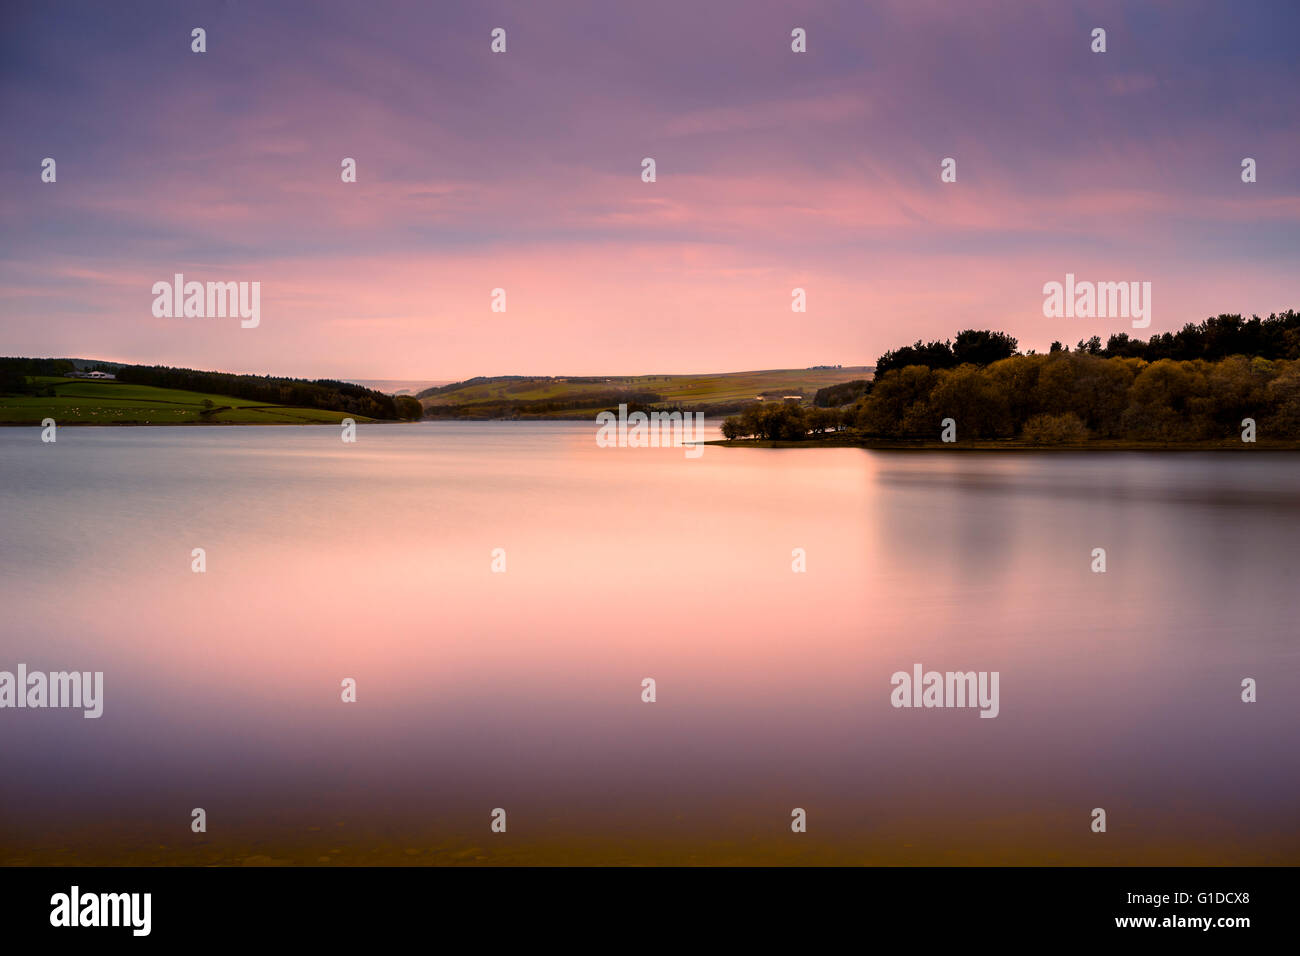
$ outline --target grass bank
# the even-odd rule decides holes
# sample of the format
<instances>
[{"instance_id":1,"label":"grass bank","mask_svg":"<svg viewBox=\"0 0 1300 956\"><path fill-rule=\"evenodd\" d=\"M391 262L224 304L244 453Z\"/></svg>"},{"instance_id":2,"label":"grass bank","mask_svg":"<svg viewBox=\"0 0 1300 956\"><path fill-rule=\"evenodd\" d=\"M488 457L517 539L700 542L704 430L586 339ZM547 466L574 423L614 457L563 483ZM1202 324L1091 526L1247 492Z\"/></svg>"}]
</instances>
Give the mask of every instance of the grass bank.
<instances>
[{"instance_id":1,"label":"grass bank","mask_svg":"<svg viewBox=\"0 0 1300 956\"><path fill-rule=\"evenodd\" d=\"M44 418L53 418L58 425L159 425L185 424L195 425L276 424L337 424L349 416L359 423L374 421L366 417L328 410L261 403L222 395L105 381L70 378L36 376L29 379L31 383L53 393L48 395L0 395L0 425L39 425Z\"/></svg>"}]
</instances>

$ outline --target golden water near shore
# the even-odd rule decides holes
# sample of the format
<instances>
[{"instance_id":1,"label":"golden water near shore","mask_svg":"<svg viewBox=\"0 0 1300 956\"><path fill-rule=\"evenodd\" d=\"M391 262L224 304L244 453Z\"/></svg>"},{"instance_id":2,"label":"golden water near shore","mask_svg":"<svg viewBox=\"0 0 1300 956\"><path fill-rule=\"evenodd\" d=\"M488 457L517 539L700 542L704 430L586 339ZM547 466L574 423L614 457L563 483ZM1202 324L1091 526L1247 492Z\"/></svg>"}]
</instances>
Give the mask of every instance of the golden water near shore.
<instances>
[{"instance_id":1,"label":"golden water near shore","mask_svg":"<svg viewBox=\"0 0 1300 956\"><path fill-rule=\"evenodd\" d=\"M467 834L472 826L433 830L420 821L379 831L342 824L305 827L264 823L221 835L188 834L161 844L160 828L132 828L108 835L101 826L78 833L63 833L61 843L11 843L0 858L0 866L326 866L1147 866L1294 866L1299 845L1293 831L1276 834L1273 842L1252 844L1243 827L1244 841L1212 846L1186 840L1179 827L1214 825L1215 820L1181 816L1177 826L1155 835L1140 835L1135 827L1105 835L1077 834L1077 819L1060 817L1046 827L1038 816L1024 820L982 820L977 827L937 826L932 818L890 818L877 824L875 833L840 833L833 820L813 818L813 826L824 832L795 835L767 820L743 834L730 827L689 837L678 833L594 836L577 830L563 835L546 826L547 835L492 834L448 836L448 832Z\"/></svg>"},{"instance_id":2,"label":"golden water near shore","mask_svg":"<svg viewBox=\"0 0 1300 956\"><path fill-rule=\"evenodd\" d=\"M0 711L0 864L289 865L768 864L1293 864L1299 861L1300 654L1296 653L1294 580L1300 496L1291 456L1096 454L949 456L944 453L710 448L696 461L676 449L597 449L594 423L452 423L364 428L351 447L332 428L73 430L48 447L22 429L0 430L6 610L0 668L104 671L104 717L49 710ZM1000 715L890 707L890 674L913 667L1000 672ZM1259 680L1260 703L1240 702L1241 678ZM1108 833L1089 832L1091 809L1107 808ZM207 809L208 833L190 832L191 808ZM1107 548L1108 573L1090 572L1092 548ZM808 810L808 833L789 832L794 807ZM489 831L493 808L508 810L508 833ZM357 680L357 703L339 701L343 677ZM206 548L207 572L190 572L193 547ZM640 701L643 678L657 680L656 703ZM491 571L492 549L506 549L507 572ZM807 572L792 573L792 549L805 549Z\"/></svg>"}]
</instances>

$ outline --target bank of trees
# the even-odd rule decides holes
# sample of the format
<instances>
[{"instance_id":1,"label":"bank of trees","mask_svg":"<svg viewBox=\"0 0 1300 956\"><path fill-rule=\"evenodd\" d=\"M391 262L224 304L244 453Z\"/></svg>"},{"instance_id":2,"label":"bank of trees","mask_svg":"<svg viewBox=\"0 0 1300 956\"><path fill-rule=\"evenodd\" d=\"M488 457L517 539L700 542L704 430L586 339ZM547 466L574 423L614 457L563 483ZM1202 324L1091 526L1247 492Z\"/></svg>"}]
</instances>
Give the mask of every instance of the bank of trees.
<instances>
[{"instance_id":1,"label":"bank of trees","mask_svg":"<svg viewBox=\"0 0 1300 956\"><path fill-rule=\"evenodd\" d=\"M28 381L28 376L65 376L76 370L74 363L66 359L43 359L37 358L3 357L0 361L0 394L32 394L49 391L43 386L35 386Z\"/></svg>"},{"instance_id":2,"label":"bank of trees","mask_svg":"<svg viewBox=\"0 0 1300 956\"><path fill-rule=\"evenodd\" d=\"M839 415L837 427L865 437L938 439L945 417L955 420L960 439L1018 438L1041 443L1074 442L1091 438L1145 441L1196 441L1240 436L1243 418L1255 419L1261 437L1300 440L1300 359L1230 356L1214 361L1113 357L1063 349L1047 354L1014 355L983 366L971 363L939 369L915 363L878 374L868 394L842 409L751 408L724 423L724 436L793 440L814 436L810 415L824 411Z\"/></svg>"},{"instance_id":3,"label":"bank of trees","mask_svg":"<svg viewBox=\"0 0 1300 956\"><path fill-rule=\"evenodd\" d=\"M1241 314L1222 314L1197 323L1188 323L1179 331L1154 335L1148 340L1135 339L1123 332L1111 335L1104 344L1098 335L1079 341L1073 350L1104 358L1140 358L1150 362L1168 359L1179 361L1215 361L1235 355L1279 359L1300 359L1300 312L1289 310L1262 318L1256 316L1246 319ZM965 364L985 366L1017 354L1017 340L1004 333L985 330L964 330L952 340L921 342L887 352L876 361L876 379L892 370L917 365L932 369L950 369ZM1070 351L1070 347L1058 341L1051 344L1050 351Z\"/></svg>"},{"instance_id":4,"label":"bank of trees","mask_svg":"<svg viewBox=\"0 0 1300 956\"><path fill-rule=\"evenodd\" d=\"M776 441L791 441L820 436L843 429L852 421L852 409L807 407L795 402L752 403L744 408L739 415L726 418L720 428L724 437L729 439L750 437Z\"/></svg>"},{"instance_id":5,"label":"bank of trees","mask_svg":"<svg viewBox=\"0 0 1300 956\"><path fill-rule=\"evenodd\" d=\"M493 398L468 402L430 405L425 413L427 417L438 419L464 419L589 418L600 410L616 410L620 404L626 404L628 412L661 410L662 397L652 391L627 389L580 393L567 397L528 400ZM535 382L526 380L518 383L520 390L536 389ZM428 394L434 390L426 390L422 395Z\"/></svg>"},{"instance_id":6,"label":"bank of trees","mask_svg":"<svg viewBox=\"0 0 1300 956\"><path fill-rule=\"evenodd\" d=\"M987 330L963 330L951 341L922 343L919 339L912 345L887 352L878 359L875 368L875 377L879 378L891 370L917 365L935 369L953 368L963 364L986 365L1016 354L1018 340L1004 333Z\"/></svg>"},{"instance_id":7,"label":"bank of trees","mask_svg":"<svg viewBox=\"0 0 1300 956\"><path fill-rule=\"evenodd\" d=\"M323 409L388 420L420 418L422 411L417 400L410 397L397 398L359 385L332 380L306 380L278 377L246 375L157 366L126 365L116 371L119 382L216 394L271 404Z\"/></svg>"},{"instance_id":8,"label":"bank of trees","mask_svg":"<svg viewBox=\"0 0 1300 956\"><path fill-rule=\"evenodd\" d=\"M814 396L813 405L824 408L838 408L852 403L870 391L871 381L862 379L825 387L818 389Z\"/></svg>"}]
</instances>

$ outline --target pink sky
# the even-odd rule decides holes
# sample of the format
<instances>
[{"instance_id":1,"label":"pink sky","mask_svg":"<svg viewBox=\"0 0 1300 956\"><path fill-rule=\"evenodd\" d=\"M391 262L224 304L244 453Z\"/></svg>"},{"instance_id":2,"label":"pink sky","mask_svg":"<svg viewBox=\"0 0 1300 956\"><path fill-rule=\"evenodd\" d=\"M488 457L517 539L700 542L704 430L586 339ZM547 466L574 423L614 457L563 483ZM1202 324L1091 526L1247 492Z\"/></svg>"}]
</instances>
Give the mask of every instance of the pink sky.
<instances>
[{"instance_id":1,"label":"pink sky","mask_svg":"<svg viewBox=\"0 0 1300 956\"><path fill-rule=\"evenodd\" d=\"M662 5L652 12L573 2L546 13L511 2L452 12L398 2L386 20L342 4L322 4L307 23L279 4L209 14L209 53L189 52L190 13L165 14L130 32L91 5L60 14L33 7L14 16L22 46L4 69L4 107L15 134L3 145L5 238L0 268L0 353L83 357L314 377L456 379L477 375L695 372L873 362L886 349L972 327L1008 330L1028 349L1123 331L1144 336L1223 312L1264 313L1298 307L1297 87L1292 55L1280 36L1297 18L1284 7L1188 18L1172 6L1022 9L816 3L793 13L783 4ZM1084 280L1152 282L1153 324L1139 332L1125 319L1044 319L1042 286L1070 272ZM234 319L154 319L151 286L179 272L196 281L260 281L263 318L255 330ZM1248 154L1259 161L1259 182L1242 184L1238 164ZM1108 26L1108 53L1089 52L1090 28ZM489 53L489 30L507 27L508 53ZM809 30L809 53L789 51L793 25ZM58 160L57 184L38 181L43 156ZM358 159L358 183L340 182L342 157ZM943 157L957 158L958 182L939 182ZM807 289L808 313L790 311L792 287ZM658 182L640 181L642 157L656 158ZM507 312L490 312L491 290L507 290Z\"/></svg>"}]
</instances>

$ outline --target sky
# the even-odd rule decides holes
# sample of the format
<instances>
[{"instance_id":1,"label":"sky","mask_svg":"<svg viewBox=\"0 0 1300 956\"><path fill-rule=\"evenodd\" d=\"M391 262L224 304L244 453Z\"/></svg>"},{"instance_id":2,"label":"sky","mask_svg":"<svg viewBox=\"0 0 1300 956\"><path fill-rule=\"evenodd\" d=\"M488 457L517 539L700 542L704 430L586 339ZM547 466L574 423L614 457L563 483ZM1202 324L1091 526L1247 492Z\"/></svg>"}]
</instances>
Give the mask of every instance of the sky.
<instances>
[{"instance_id":1,"label":"sky","mask_svg":"<svg viewBox=\"0 0 1300 956\"><path fill-rule=\"evenodd\" d=\"M305 377L457 380L476 375L681 373L872 363L886 349L975 327L1009 331L1025 350L1123 331L1142 337L1225 312L1261 315L1300 306L1300 5L1286 2L771 2L767 0L310 2L4 2L0 18L0 354L90 358ZM1151 327L1137 331L1126 318L1045 318L1043 286L1070 273L1082 280L1151 282ZM190 281L259 281L262 313L256 329L224 317L155 318L153 285L180 272ZM1242 158L1256 159L1257 182L1241 182ZM793 28L807 30L807 53L791 51ZM191 52L193 27L206 30L206 53ZM1093 28L1106 29L1106 53L1091 52ZM343 158L356 159L357 182L341 181ZM940 162L956 159L956 182L941 182ZM56 159L56 182L41 182L43 158ZM807 312L792 312L792 289L806 290ZM491 52L496 27L506 30L506 52ZM655 159L656 181L642 181L643 158ZM505 312L490 309L496 288L505 289Z\"/></svg>"}]
</instances>

